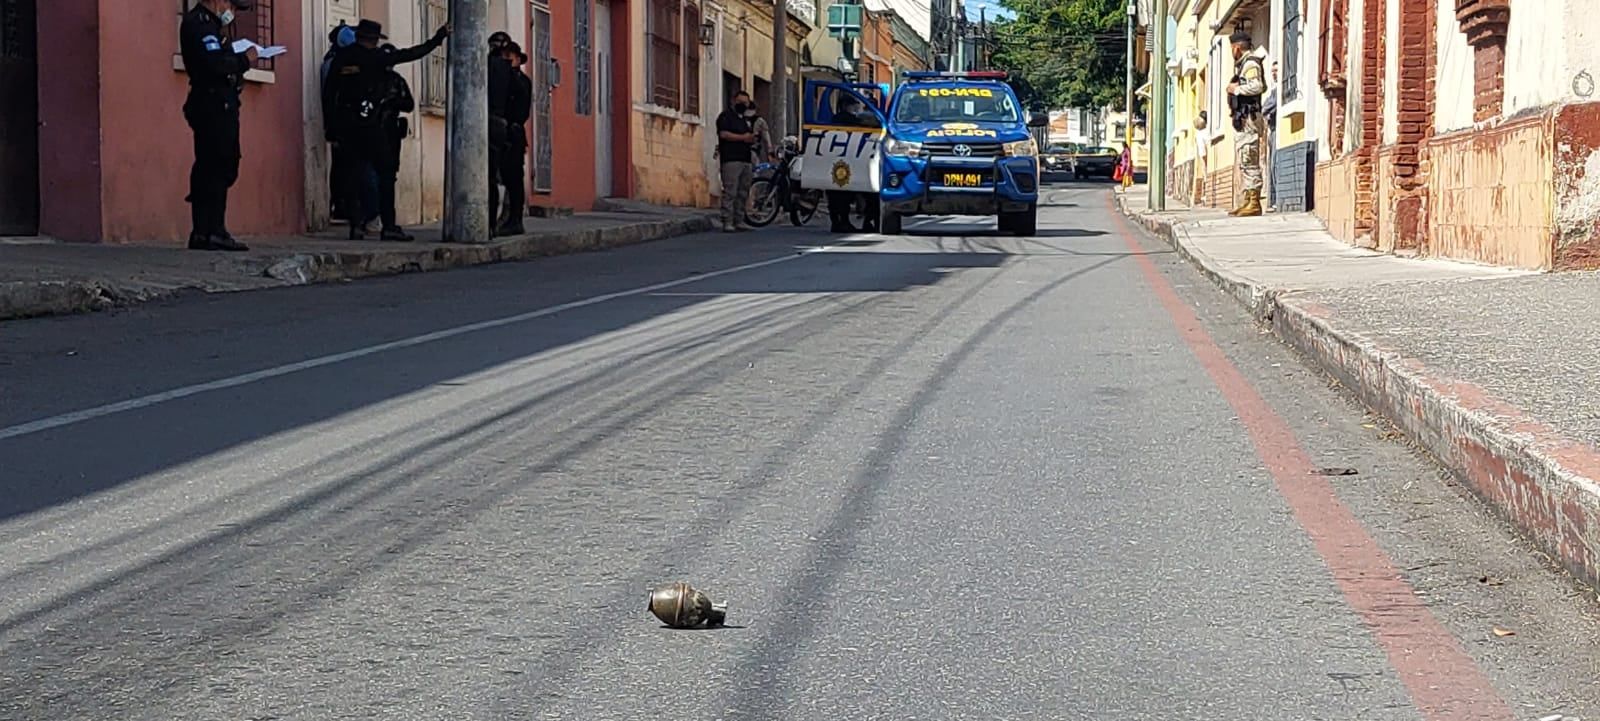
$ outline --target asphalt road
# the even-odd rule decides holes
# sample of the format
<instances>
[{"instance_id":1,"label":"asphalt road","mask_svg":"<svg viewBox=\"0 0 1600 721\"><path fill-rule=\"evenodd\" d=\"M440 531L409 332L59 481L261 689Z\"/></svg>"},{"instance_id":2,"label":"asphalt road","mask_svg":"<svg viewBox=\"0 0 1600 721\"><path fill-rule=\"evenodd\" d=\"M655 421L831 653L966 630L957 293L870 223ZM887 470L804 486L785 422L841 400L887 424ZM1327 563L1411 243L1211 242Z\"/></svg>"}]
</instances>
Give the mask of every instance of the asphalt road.
<instances>
[{"instance_id":1,"label":"asphalt road","mask_svg":"<svg viewBox=\"0 0 1600 721\"><path fill-rule=\"evenodd\" d=\"M123 312L0 325L0 719L1218 719L1600 719L1597 603L1266 335L1181 261L1114 215L1104 183L1053 187L1039 237L1016 240L959 220L920 223L908 238L833 238L815 229L691 237L607 253L344 285L189 298ZM644 610L650 586L682 579L731 604L729 629L663 630ZM1314 476L1306 466L1354 468L1356 475Z\"/></svg>"}]
</instances>

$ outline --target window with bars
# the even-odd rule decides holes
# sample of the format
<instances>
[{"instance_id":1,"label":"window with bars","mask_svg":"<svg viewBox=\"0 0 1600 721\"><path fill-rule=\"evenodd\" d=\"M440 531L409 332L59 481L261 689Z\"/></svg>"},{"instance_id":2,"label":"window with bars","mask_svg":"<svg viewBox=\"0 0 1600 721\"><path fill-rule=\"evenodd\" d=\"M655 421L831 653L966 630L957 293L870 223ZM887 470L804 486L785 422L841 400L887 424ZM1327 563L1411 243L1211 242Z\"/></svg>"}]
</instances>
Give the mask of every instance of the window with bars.
<instances>
[{"instance_id":1,"label":"window with bars","mask_svg":"<svg viewBox=\"0 0 1600 721\"><path fill-rule=\"evenodd\" d=\"M698 43L701 20L700 8L696 4L688 3L683 6L684 70L684 112L697 113L701 106L700 52Z\"/></svg>"},{"instance_id":2,"label":"window with bars","mask_svg":"<svg viewBox=\"0 0 1600 721\"><path fill-rule=\"evenodd\" d=\"M649 68L650 100L656 105L677 110L682 108L682 45L680 41L682 26L680 0L649 0L648 11Z\"/></svg>"},{"instance_id":3,"label":"window with bars","mask_svg":"<svg viewBox=\"0 0 1600 721\"><path fill-rule=\"evenodd\" d=\"M1285 17L1280 81L1282 102L1286 103L1299 99L1300 95L1299 80L1299 63L1301 52L1303 25L1303 17L1300 6L1304 0L1283 0Z\"/></svg>"},{"instance_id":4,"label":"window with bars","mask_svg":"<svg viewBox=\"0 0 1600 721\"><path fill-rule=\"evenodd\" d=\"M592 38L593 0L574 0L574 33L575 37L576 113L580 115L592 115L594 108L594 90Z\"/></svg>"},{"instance_id":5,"label":"window with bars","mask_svg":"<svg viewBox=\"0 0 1600 721\"><path fill-rule=\"evenodd\" d=\"M422 61L420 71L421 76L420 92L417 96L418 105L422 108L441 112L446 106L448 99L448 71L447 50L443 46L431 53ZM430 28L437 28L448 22L448 0L421 0L419 11L421 22L420 27L425 35L431 33Z\"/></svg>"},{"instance_id":6,"label":"window with bars","mask_svg":"<svg viewBox=\"0 0 1600 721\"><path fill-rule=\"evenodd\" d=\"M236 10L234 20L228 29L228 36L234 40L248 39L263 47L275 45L275 34L273 0L256 0L250 10ZM270 71L275 70L275 58L258 58L253 65L254 69ZM179 5L180 18L191 10L201 0L180 0Z\"/></svg>"},{"instance_id":7,"label":"window with bars","mask_svg":"<svg viewBox=\"0 0 1600 721\"><path fill-rule=\"evenodd\" d=\"M36 12L32 2L24 2L20 0L0 0L0 58L25 61L31 64L37 59Z\"/></svg>"}]
</instances>

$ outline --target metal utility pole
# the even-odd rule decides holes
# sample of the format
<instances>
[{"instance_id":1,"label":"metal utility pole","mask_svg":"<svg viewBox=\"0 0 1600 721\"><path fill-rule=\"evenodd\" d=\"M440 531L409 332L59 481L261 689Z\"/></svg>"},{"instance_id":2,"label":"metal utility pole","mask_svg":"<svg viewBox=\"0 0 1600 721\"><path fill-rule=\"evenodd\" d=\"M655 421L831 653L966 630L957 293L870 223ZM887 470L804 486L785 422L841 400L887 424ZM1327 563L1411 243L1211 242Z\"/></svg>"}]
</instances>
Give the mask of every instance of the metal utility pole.
<instances>
[{"instance_id":1,"label":"metal utility pole","mask_svg":"<svg viewBox=\"0 0 1600 721\"><path fill-rule=\"evenodd\" d=\"M1136 0L1128 0L1127 9L1126 36L1125 122L1124 140L1132 158L1134 110L1134 50L1136 7Z\"/></svg>"},{"instance_id":2,"label":"metal utility pole","mask_svg":"<svg viewBox=\"0 0 1600 721\"><path fill-rule=\"evenodd\" d=\"M453 29L448 44L449 97L447 121L446 201L442 238L447 242L484 243L491 239L488 205L489 181L488 114L487 103L488 0L452 0L449 17Z\"/></svg>"},{"instance_id":3,"label":"metal utility pole","mask_svg":"<svg viewBox=\"0 0 1600 721\"><path fill-rule=\"evenodd\" d=\"M1157 211L1165 211L1167 142L1171 129L1167 127L1167 79L1166 58L1168 51L1165 33L1168 9L1168 0L1154 0L1153 34L1154 38L1150 75L1151 83L1151 111L1148 121L1150 154L1148 186L1150 191L1149 207Z\"/></svg>"},{"instance_id":4,"label":"metal utility pole","mask_svg":"<svg viewBox=\"0 0 1600 721\"><path fill-rule=\"evenodd\" d=\"M781 138L788 134L789 125L786 102L787 96L786 64L787 60L787 21L788 17L787 0L773 0L773 61L772 82L768 104L771 120L775 127L774 132Z\"/></svg>"},{"instance_id":5,"label":"metal utility pole","mask_svg":"<svg viewBox=\"0 0 1600 721\"><path fill-rule=\"evenodd\" d=\"M975 38L979 65L977 69L981 71L988 70L990 66L989 61L988 30L986 18L987 5L981 5L979 28Z\"/></svg>"},{"instance_id":6,"label":"metal utility pole","mask_svg":"<svg viewBox=\"0 0 1600 721\"><path fill-rule=\"evenodd\" d=\"M949 71L959 71L967 69L963 66L962 44L966 28L966 19L964 15L964 8L959 0L949 0L949 18L945 40L948 44L948 58L947 65Z\"/></svg>"}]
</instances>

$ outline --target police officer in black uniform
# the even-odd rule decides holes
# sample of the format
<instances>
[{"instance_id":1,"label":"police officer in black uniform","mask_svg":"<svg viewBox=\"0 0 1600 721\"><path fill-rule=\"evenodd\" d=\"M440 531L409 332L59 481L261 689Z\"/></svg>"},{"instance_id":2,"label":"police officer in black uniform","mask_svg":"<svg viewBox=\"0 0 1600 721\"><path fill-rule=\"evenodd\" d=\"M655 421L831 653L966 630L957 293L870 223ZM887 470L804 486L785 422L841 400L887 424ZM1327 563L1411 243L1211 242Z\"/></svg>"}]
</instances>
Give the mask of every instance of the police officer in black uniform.
<instances>
[{"instance_id":1,"label":"police officer in black uniform","mask_svg":"<svg viewBox=\"0 0 1600 721\"><path fill-rule=\"evenodd\" d=\"M523 217L526 204L526 193L524 183L528 145L526 127L531 115L533 85L530 77L521 70L529 60L516 43L511 41L501 49L511 68L511 77L508 84L506 105L507 137L505 152L500 154L499 176L506 189L505 206L496 231L496 235L519 235L524 232Z\"/></svg>"},{"instance_id":2,"label":"police officer in black uniform","mask_svg":"<svg viewBox=\"0 0 1600 721\"><path fill-rule=\"evenodd\" d=\"M247 247L232 237L226 227L227 195L237 178L240 158L240 99L244 74L258 56L253 48L244 53L234 52L228 31L237 10L250 10L253 0L201 0L184 17L180 26L180 50L191 89L182 111L194 137L195 160L191 170L189 196L185 199L191 204L192 230L188 243L190 249L205 250L244 251Z\"/></svg>"},{"instance_id":3,"label":"police officer in black uniform","mask_svg":"<svg viewBox=\"0 0 1600 721\"><path fill-rule=\"evenodd\" d=\"M348 156L350 167L340 176L344 187L343 202L350 224L349 237L354 240L364 238L361 196L362 180L370 170L377 169L382 186L392 148L389 136L396 128L385 122L384 103L392 87L390 71L395 65L420 60L439 47L450 34L450 25L441 26L429 41L413 47L389 51L380 48L379 43L386 38L379 23L363 18L356 27L356 43L338 51L328 74L334 89L326 98L325 116L332 122L331 133ZM402 241L412 239L395 222L393 187L391 183L386 189L380 186L380 212L384 223L382 239Z\"/></svg>"},{"instance_id":4,"label":"police officer in black uniform","mask_svg":"<svg viewBox=\"0 0 1600 721\"><path fill-rule=\"evenodd\" d=\"M509 192L511 183L501 172L506 162L505 158L510 149L510 120L507 115L512 83L512 61L508 59L505 50L514 43L510 35L502 31L490 35L487 62L487 95L489 134L488 140L489 150L489 220L495 234L499 234L500 185L506 185Z\"/></svg>"}]
</instances>

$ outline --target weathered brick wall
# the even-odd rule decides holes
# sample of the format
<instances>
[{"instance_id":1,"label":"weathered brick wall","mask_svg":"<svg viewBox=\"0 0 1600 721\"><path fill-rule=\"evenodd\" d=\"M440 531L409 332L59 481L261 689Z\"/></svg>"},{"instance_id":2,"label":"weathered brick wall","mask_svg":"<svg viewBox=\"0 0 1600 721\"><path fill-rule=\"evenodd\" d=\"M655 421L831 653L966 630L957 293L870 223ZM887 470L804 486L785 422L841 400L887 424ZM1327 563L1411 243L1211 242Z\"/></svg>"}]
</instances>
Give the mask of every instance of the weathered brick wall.
<instances>
[{"instance_id":1,"label":"weathered brick wall","mask_svg":"<svg viewBox=\"0 0 1600 721\"><path fill-rule=\"evenodd\" d=\"M1550 115L1542 114L1483 129L1441 135L1427 141L1425 151L1433 164L1425 187L1431 206L1428 212L1429 255L1521 268L1544 269L1553 268L1553 207L1554 155Z\"/></svg>"},{"instance_id":2,"label":"weathered brick wall","mask_svg":"<svg viewBox=\"0 0 1600 721\"><path fill-rule=\"evenodd\" d=\"M1191 205L1196 202L1195 189L1195 160L1191 159L1173 165L1169 172L1167 188L1169 197Z\"/></svg>"},{"instance_id":3,"label":"weathered brick wall","mask_svg":"<svg viewBox=\"0 0 1600 721\"><path fill-rule=\"evenodd\" d=\"M1555 195L1554 264L1557 269L1600 268L1600 103L1567 104L1555 111L1553 125L1556 135L1553 145L1555 150L1554 189Z\"/></svg>"},{"instance_id":4,"label":"weathered brick wall","mask_svg":"<svg viewBox=\"0 0 1600 721\"><path fill-rule=\"evenodd\" d=\"M1356 212L1355 235L1358 239L1369 236L1375 231L1378 204L1375 171L1375 155L1382 138L1382 120L1384 113L1385 62L1387 5L1384 0L1367 0L1363 3L1362 48L1362 81L1359 85L1361 119L1359 144L1354 153L1358 159L1355 183Z\"/></svg>"},{"instance_id":5,"label":"weathered brick wall","mask_svg":"<svg viewBox=\"0 0 1600 721\"><path fill-rule=\"evenodd\" d=\"M1436 12L1431 3L1418 0L1399 0L1400 41L1398 71L1397 143L1391 167L1385 175L1393 179L1394 193L1385 207L1388 227L1381 234L1386 237L1379 245L1397 249L1420 249L1427 245L1426 224L1428 159L1422 151L1424 141L1433 135L1436 97L1436 79L1438 67L1436 36Z\"/></svg>"},{"instance_id":6,"label":"weathered brick wall","mask_svg":"<svg viewBox=\"0 0 1600 721\"><path fill-rule=\"evenodd\" d=\"M710 207L712 203L710 181L702 156L702 126L696 123L659 114L636 111L634 115L633 138L633 168L636 199L655 204L686 207Z\"/></svg>"},{"instance_id":7,"label":"weathered brick wall","mask_svg":"<svg viewBox=\"0 0 1600 721\"><path fill-rule=\"evenodd\" d=\"M1201 204L1206 206L1231 210L1237 207L1241 200L1235 197L1238 188L1242 186L1237 170L1233 165L1222 169L1210 172L1206 177L1205 186Z\"/></svg>"}]
</instances>

